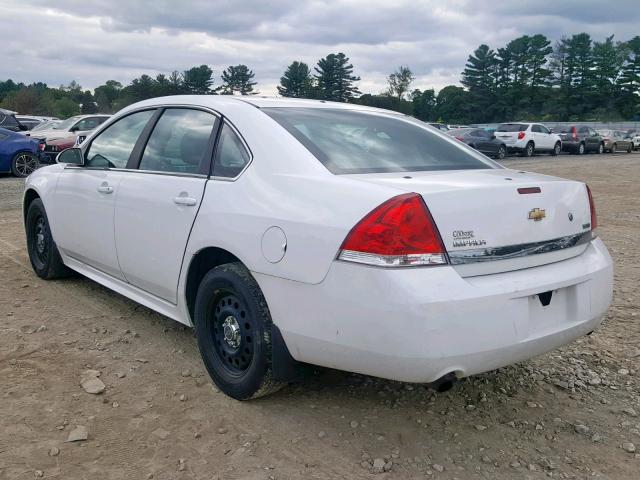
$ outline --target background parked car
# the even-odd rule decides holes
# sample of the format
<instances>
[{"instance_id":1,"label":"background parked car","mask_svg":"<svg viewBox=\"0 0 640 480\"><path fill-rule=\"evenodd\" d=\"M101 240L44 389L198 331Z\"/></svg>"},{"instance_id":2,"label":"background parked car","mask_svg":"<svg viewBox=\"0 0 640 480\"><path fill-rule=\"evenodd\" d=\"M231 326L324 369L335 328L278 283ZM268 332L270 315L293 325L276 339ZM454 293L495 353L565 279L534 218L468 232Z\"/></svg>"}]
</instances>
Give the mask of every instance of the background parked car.
<instances>
[{"instance_id":1,"label":"background parked car","mask_svg":"<svg viewBox=\"0 0 640 480\"><path fill-rule=\"evenodd\" d=\"M32 138L41 139L48 143L49 141L62 138L71 137L75 140L76 136L90 132L109 118L109 115L101 115L80 115L69 118L52 127L50 130L40 130L31 134Z\"/></svg>"},{"instance_id":2,"label":"background parked car","mask_svg":"<svg viewBox=\"0 0 640 480\"><path fill-rule=\"evenodd\" d=\"M636 133L632 138L632 141L633 149L636 150L640 149L640 134Z\"/></svg>"},{"instance_id":3,"label":"background parked car","mask_svg":"<svg viewBox=\"0 0 640 480\"><path fill-rule=\"evenodd\" d=\"M447 134L452 136L484 154L501 159L505 158L507 151L506 143L497 139L495 135L483 129L473 128L463 128L448 131Z\"/></svg>"},{"instance_id":4,"label":"background parked car","mask_svg":"<svg viewBox=\"0 0 640 480\"><path fill-rule=\"evenodd\" d=\"M9 172L18 177L25 177L38 168L38 142L28 138L20 133L6 129L0 128L0 172L5 174Z\"/></svg>"},{"instance_id":5,"label":"background parked car","mask_svg":"<svg viewBox=\"0 0 640 480\"><path fill-rule=\"evenodd\" d=\"M603 138L605 151L613 153L620 151L625 151L628 153L632 152L633 146L631 139L623 131L606 129L598 130L598 132Z\"/></svg>"},{"instance_id":6,"label":"background parked car","mask_svg":"<svg viewBox=\"0 0 640 480\"><path fill-rule=\"evenodd\" d=\"M22 131L28 130L28 128L20 123L16 118L14 112L0 108L0 127L8 130L17 132Z\"/></svg>"},{"instance_id":7,"label":"background parked car","mask_svg":"<svg viewBox=\"0 0 640 480\"><path fill-rule=\"evenodd\" d=\"M47 164L51 164L55 163L57 155L64 150L77 145L78 136L71 136L44 142L41 145L40 163Z\"/></svg>"},{"instance_id":8,"label":"background parked car","mask_svg":"<svg viewBox=\"0 0 640 480\"><path fill-rule=\"evenodd\" d=\"M430 123L429 125L442 131L448 131L449 129L446 125L439 123Z\"/></svg>"},{"instance_id":9,"label":"background parked car","mask_svg":"<svg viewBox=\"0 0 640 480\"><path fill-rule=\"evenodd\" d=\"M39 118L30 116L16 115L15 117L18 122L23 125L29 130L31 130L38 125L44 122L43 121L43 120Z\"/></svg>"},{"instance_id":10,"label":"background parked car","mask_svg":"<svg viewBox=\"0 0 640 480\"><path fill-rule=\"evenodd\" d=\"M558 134L562 141L562 150L564 151L581 155L588 152L594 152L603 153L604 149L604 142L602 136L598 134L596 130L587 126L569 125L571 126L559 125L553 128L553 132Z\"/></svg>"},{"instance_id":11,"label":"background parked car","mask_svg":"<svg viewBox=\"0 0 640 480\"><path fill-rule=\"evenodd\" d=\"M515 122L513 123L503 123L497 128L495 134L497 138L505 143L509 152L515 152L527 157L531 157L536 152L544 151L556 156L561 152L562 146L562 142L560 136L551 132L548 128L541 124L535 123Z\"/></svg>"}]
</instances>

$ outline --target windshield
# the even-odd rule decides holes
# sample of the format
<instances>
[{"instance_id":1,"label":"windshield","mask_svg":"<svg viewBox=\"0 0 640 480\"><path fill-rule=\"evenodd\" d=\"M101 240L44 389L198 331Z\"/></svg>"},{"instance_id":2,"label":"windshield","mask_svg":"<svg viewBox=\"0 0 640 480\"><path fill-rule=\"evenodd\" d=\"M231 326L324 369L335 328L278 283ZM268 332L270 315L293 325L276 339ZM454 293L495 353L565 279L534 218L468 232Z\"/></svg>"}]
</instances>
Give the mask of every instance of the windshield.
<instances>
[{"instance_id":1,"label":"windshield","mask_svg":"<svg viewBox=\"0 0 640 480\"><path fill-rule=\"evenodd\" d=\"M67 119L52 127L53 129L58 130L67 130L73 126L79 119L80 118L79 116L75 116Z\"/></svg>"},{"instance_id":2,"label":"windshield","mask_svg":"<svg viewBox=\"0 0 640 480\"><path fill-rule=\"evenodd\" d=\"M375 173L437 170L479 169L498 168L495 164L458 145L456 141L443 134L435 132L424 123L409 117L389 116L352 110L315 108L287 108L262 108L261 110L270 116L294 136L301 143L329 170L335 174Z\"/></svg>"},{"instance_id":3,"label":"windshield","mask_svg":"<svg viewBox=\"0 0 640 480\"><path fill-rule=\"evenodd\" d=\"M527 127L527 125L523 124L515 123L513 124L502 124L495 130L498 132L513 132L526 131Z\"/></svg>"}]
</instances>

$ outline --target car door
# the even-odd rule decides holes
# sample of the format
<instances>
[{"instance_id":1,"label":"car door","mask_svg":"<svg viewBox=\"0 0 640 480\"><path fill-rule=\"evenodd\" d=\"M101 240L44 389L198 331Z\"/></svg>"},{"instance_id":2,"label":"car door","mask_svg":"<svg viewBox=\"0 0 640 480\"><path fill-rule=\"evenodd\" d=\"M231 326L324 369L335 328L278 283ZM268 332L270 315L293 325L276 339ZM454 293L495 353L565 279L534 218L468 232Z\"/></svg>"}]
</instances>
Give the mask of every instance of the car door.
<instances>
[{"instance_id":1,"label":"car door","mask_svg":"<svg viewBox=\"0 0 640 480\"><path fill-rule=\"evenodd\" d=\"M115 211L115 241L120 268L126 281L143 290L174 304L177 304L177 288L180 271L187 241L204 193L211 164L213 147L220 120L213 112L198 109L170 107L162 111L135 162L124 174L120 184Z\"/></svg>"},{"instance_id":2,"label":"car door","mask_svg":"<svg viewBox=\"0 0 640 480\"><path fill-rule=\"evenodd\" d=\"M95 137L83 150L85 161L83 166L67 165L60 175L57 184L55 198L51 208L53 234L60 249L69 256L116 278L123 279L117 260L114 237L114 210L122 175L137 142L153 114L155 110L146 110L127 115L109 126Z\"/></svg>"},{"instance_id":3,"label":"car door","mask_svg":"<svg viewBox=\"0 0 640 480\"><path fill-rule=\"evenodd\" d=\"M552 150L555 145L555 137L548 128L543 125L538 125L539 129L539 133L541 140L543 146L541 148L548 150Z\"/></svg>"}]
</instances>

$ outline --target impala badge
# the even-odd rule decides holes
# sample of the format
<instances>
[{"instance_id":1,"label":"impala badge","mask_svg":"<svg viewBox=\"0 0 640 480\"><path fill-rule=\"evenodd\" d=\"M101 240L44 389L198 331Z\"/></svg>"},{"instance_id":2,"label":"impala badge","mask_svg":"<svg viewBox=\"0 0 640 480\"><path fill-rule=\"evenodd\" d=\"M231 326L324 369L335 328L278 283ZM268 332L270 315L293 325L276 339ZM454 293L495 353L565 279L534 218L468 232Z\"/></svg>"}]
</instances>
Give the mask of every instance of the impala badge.
<instances>
[{"instance_id":1,"label":"impala badge","mask_svg":"<svg viewBox=\"0 0 640 480\"><path fill-rule=\"evenodd\" d=\"M546 214L544 209L540 209L536 207L535 209L530 210L528 214L528 218L529 220L540 221L546 217Z\"/></svg>"}]
</instances>

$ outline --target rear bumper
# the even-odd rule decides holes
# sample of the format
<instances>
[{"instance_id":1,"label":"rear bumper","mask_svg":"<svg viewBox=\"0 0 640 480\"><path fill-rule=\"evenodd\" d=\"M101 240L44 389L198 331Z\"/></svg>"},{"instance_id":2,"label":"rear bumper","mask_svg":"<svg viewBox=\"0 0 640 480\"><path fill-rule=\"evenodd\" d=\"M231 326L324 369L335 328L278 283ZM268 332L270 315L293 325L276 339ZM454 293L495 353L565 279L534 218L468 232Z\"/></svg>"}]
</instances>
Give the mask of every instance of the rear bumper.
<instances>
[{"instance_id":1,"label":"rear bumper","mask_svg":"<svg viewBox=\"0 0 640 480\"><path fill-rule=\"evenodd\" d=\"M296 360L333 368L408 382L431 382L452 371L461 377L483 372L536 356L565 344L591 331L599 325L611 301L613 271L611 258L600 239L593 240L582 255L553 264L505 273L463 278L449 266L385 270L335 261L322 283L312 285L259 274L255 276L265 295L274 321L280 329L289 350ZM543 308L537 293L554 291L550 304Z\"/></svg>"}]
</instances>

